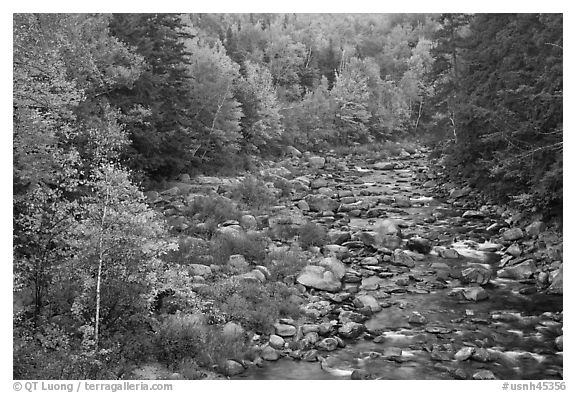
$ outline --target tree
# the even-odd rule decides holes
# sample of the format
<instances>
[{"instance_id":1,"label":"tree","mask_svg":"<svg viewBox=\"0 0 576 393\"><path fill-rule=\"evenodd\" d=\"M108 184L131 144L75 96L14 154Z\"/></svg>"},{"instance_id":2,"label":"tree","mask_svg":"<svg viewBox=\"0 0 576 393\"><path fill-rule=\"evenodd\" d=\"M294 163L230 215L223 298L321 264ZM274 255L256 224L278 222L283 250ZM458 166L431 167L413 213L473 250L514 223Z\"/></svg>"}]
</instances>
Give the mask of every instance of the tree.
<instances>
[{"instance_id":1,"label":"tree","mask_svg":"<svg viewBox=\"0 0 576 393\"><path fill-rule=\"evenodd\" d=\"M368 86L368 77L362 71L361 61L356 58L351 58L350 60L337 75L331 94L336 103L336 119L335 124L338 140L340 144L344 144L354 141L356 142L367 141L369 137L367 125L370 119L371 115L368 109L369 105L370 94Z\"/></svg>"},{"instance_id":2,"label":"tree","mask_svg":"<svg viewBox=\"0 0 576 393\"><path fill-rule=\"evenodd\" d=\"M144 122L132 122L128 121L124 123L132 141L132 149L129 157L134 168L145 171L151 177L169 177L180 173L190 165L194 142L194 125L190 115L191 101L188 70L190 64L183 40L192 38L179 14L114 14L110 24L111 33L124 43L135 49L137 53L143 57L148 66L132 87L124 87L115 89L108 94L112 104L120 108L123 114L129 118L135 111L148 114ZM141 112L141 107L149 112Z\"/></svg>"},{"instance_id":3,"label":"tree","mask_svg":"<svg viewBox=\"0 0 576 393\"><path fill-rule=\"evenodd\" d=\"M194 137L197 151L195 155L203 161L235 153L239 150L240 135L240 121L243 115L239 103L234 96L240 77L239 66L228 57L222 44L218 41L212 46L198 39L187 40L187 49L191 54L189 71L191 79L189 93L192 97L191 108L193 118L197 124Z\"/></svg>"}]
</instances>

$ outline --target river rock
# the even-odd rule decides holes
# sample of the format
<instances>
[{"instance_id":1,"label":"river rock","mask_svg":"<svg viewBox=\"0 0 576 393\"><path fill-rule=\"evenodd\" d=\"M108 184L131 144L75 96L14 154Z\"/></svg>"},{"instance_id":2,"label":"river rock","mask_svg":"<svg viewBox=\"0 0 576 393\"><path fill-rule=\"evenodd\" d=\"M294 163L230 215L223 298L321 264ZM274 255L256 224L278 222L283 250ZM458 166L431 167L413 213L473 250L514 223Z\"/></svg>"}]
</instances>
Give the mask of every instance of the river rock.
<instances>
[{"instance_id":1,"label":"river rock","mask_svg":"<svg viewBox=\"0 0 576 393\"><path fill-rule=\"evenodd\" d=\"M299 200L301 201L298 201L296 206L301 210L304 211L309 211L310 209L310 207L308 203L304 200Z\"/></svg>"},{"instance_id":2,"label":"river rock","mask_svg":"<svg viewBox=\"0 0 576 393\"><path fill-rule=\"evenodd\" d=\"M346 242L350 240L351 240L351 236L350 232L346 231L336 230L333 229L327 232L328 243L333 244L341 245Z\"/></svg>"},{"instance_id":3,"label":"river rock","mask_svg":"<svg viewBox=\"0 0 576 393\"><path fill-rule=\"evenodd\" d=\"M304 335L302 341L305 347L309 347L312 345L316 344L319 340L319 334L316 332L309 332Z\"/></svg>"},{"instance_id":4,"label":"river rock","mask_svg":"<svg viewBox=\"0 0 576 393\"><path fill-rule=\"evenodd\" d=\"M508 278L518 280L526 279L531 277L535 273L537 268L533 260L529 259L519 264L502 269L497 272L497 276L501 278Z\"/></svg>"},{"instance_id":5,"label":"river rock","mask_svg":"<svg viewBox=\"0 0 576 393\"><path fill-rule=\"evenodd\" d=\"M476 348L473 353L471 357L474 360L481 362L487 362L491 360L491 356L489 351L487 349L483 348Z\"/></svg>"},{"instance_id":6,"label":"river rock","mask_svg":"<svg viewBox=\"0 0 576 393\"><path fill-rule=\"evenodd\" d=\"M562 264L559 269L551 273L550 273L549 277L550 285L547 290L548 293L553 294L562 295L563 293L563 264Z\"/></svg>"},{"instance_id":7,"label":"river rock","mask_svg":"<svg viewBox=\"0 0 576 393\"><path fill-rule=\"evenodd\" d=\"M384 162L378 162L372 165L373 168L377 170L390 170L395 168L396 167L396 163L392 162L386 162L382 161Z\"/></svg>"},{"instance_id":8,"label":"river rock","mask_svg":"<svg viewBox=\"0 0 576 393\"><path fill-rule=\"evenodd\" d=\"M343 324L347 323L348 322L354 322L359 323L364 322L367 318L366 316L356 312L348 310L342 310L339 315L339 321Z\"/></svg>"},{"instance_id":9,"label":"river rock","mask_svg":"<svg viewBox=\"0 0 576 393\"><path fill-rule=\"evenodd\" d=\"M346 322L337 330L340 336L351 339L358 338L366 329L364 325L359 323L353 322Z\"/></svg>"},{"instance_id":10,"label":"river rock","mask_svg":"<svg viewBox=\"0 0 576 393\"><path fill-rule=\"evenodd\" d=\"M411 268L415 267L415 262L413 258L405 252L401 250L395 250L392 259L392 263L396 265L405 266L409 268Z\"/></svg>"},{"instance_id":11,"label":"river rock","mask_svg":"<svg viewBox=\"0 0 576 393\"><path fill-rule=\"evenodd\" d=\"M256 230L257 228L257 222L256 218L252 215L246 214L247 215L243 215L240 219L240 226L245 230Z\"/></svg>"},{"instance_id":12,"label":"river rock","mask_svg":"<svg viewBox=\"0 0 576 393\"><path fill-rule=\"evenodd\" d=\"M503 239L507 241L515 241L523 238L524 234L521 228L511 228L513 229L506 230L502 235Z\"/></svg>"},{"instance_id":13,"label":"river rock","mask_svg":"<svg viewBox=\"0 0 576 393\"><path fill-rule=\"evenodd\" d=\"M455 249L451 248L438 247L436 249L440 257L448 259L459 259L460 255Z\"/></svg>"},{"instance_id":14,"label":"river rock","mask_svg":"<svg viewBox=\"0 0 576 393\"><path fill-rule=\"evenodd\" d=\"M223 327L223 333L224 337L229 338L237 338L242 337L245 333L244 329L239 325L233 322L227 322Z\"/></svg>"},{"instance_id":15,"label":"river rock","mask_svg":"<svg viewBox=\"0 0 576 393\"><path fill-rule=\"evenodd\" d=\"M481 370L473 374L473 379L476 380L495 380L496 378L492 371L488 370Z\"/></svg>"},{"instance_id":16,"label":"river rock","mask_svg":"<svg viewBox=\"0 0 576 393\"><path fill-rule=\"evenodd\" d=\"M246 260L244 256L239 254L235 254L230 256L228 261L227 264L232 270L237 271L241 271L239 272L245 271L249 268L249 264Z\"/></svg>"},{"instance_id":17,"label":"river rock","mask_svg":"<svg viewBox=\"0 0 576 393\"><path fill-rule=\"evenodd\" d=\"M461 281L465 283L476 283L482 285L486 285L490 281L492 274L491 270L480 265L476 265L472 266L461 271Z\"/></svg>"},{"instance_id":18,"label":"river rock","mask_svg":"<svg viewBox=\"0 0 576 393\"><path fill-rule=\"evenodd\" d=\"M338 347L338 342L335 338L329 337L320 341L316 344L317 348L322 350L329 351L333 351L337 349Z\"/></svg>"},{"instance_id":19,"label":"river rock","mask_svg":"<svg viewBox=\"0 0 576 393\"><path fill-rule=\"evenodd\" d=\"M389 219L382 220L378 220L375 224L373 229L380 234L385 235L392 235L401 236L401 229L397 222L393 220Z\"/></svg>"},{"instance_id":20,"label":"river rock","mask_svg":"<svg viewBox=\"0 0 576 393\"><path fill-rule=\"evenodd\" d=\"M556 347L559 351L563 351L563 335L559 336L555 339L555 345Z\"/></svg>"},{"instance_id":21,"label":"river rock","mask_svg":"<svg viewBox=\"0 0 576 393\"><path fill-rule=\"evenodd\" d=\"M363 307L368 307L373 312L377 312L381 310L382 309L378 302L373 296L369 295L360 295L355 298L354 302L355 306L358 301L359 304L361 309Z\"/></svg>"},{"instance_id":22,"label":"river rock","mask_svg":"<svg viewBox=\"0 0 576 393\"><path fill-rule=\"evenodd\" d=\"M535 221L529 225L525 228L526 234L532 237L536 237L544 230L546 226L545 225L542 221Z\"/></svg>"},{"instance_id":23,"label":"river rock","mask_svg":"<svg viewBox=\"0 0 576 393\"><path fill-rule=\"evenodd\" d=\"M383 279L377 276L369 276L371 277L366 277L362 278L360 289L367 290L377 290L384 281Z\"/></svg>"},{"instance_id":24,"label":"river rock","mask_svg":"<svg viewBox=\"0 0 576 393\"><path fill-rule=\"evenodd\" d=\"M363 258L360 262L360 265L367 265L374 266L379 264L379 262L378 258L374 257L365 257L367 258Z\"/></svg>"},{"instance_id":25,"label":"river rock","mask_svg":"<svg viewBox=\"0 0 576 393\"><path fill-rule=\"evenodd\" d=\"M506 249L505 253L513 256L514 257L518 257L522 255L522 251L519 245L515 243L511 245Z\"/></svg>"},{"instance_id":26,"label":"river rock","mask_svg":"<svg viewBox=\"0 0 576 393\"><path fill-rule=\"evenodd\" d=\"M225 374L229 376L232 376L237 375L243 373L245 369L244 369L243 365L238 362L234 360L227 360L225 364Z\"/></svg>"},{"instance_id":27,"label":"river rock","mask_svg":"<svg viewBox=\"0 0 576 393\"><path fill-rule=\"evenodd\" d=\"M474 352L474 348L472 347L463 347L454 355L454 359L458 361L464 361L470 358Z\"/></svg>"},{"instance_id":28,"label":"river rock","mask_svg":"<svg viewBox=\"0 0 576 393\"><path fill-rule=\"evenodd\" d=\"M301 360L309 362L314 362L318 361L318 351L314 349L308 351L306 351L302 353L302 357Z\"/></svg>"},{"instance_id":29,"label":"river rock","mask_svg":"<svg viewBox=\"0 0 576 393\"><path fill-rule=\"evenodd\" d=\"M483 219L485 216L485 214L479 211L473 210L468 210L463 213L462 218Z\"/></svg>"},{"instance_id":30,"label":"river rock","mask_svg":"<svg viewBox=\"0 0 576 393\"><path fill-rule=\"evenodd\" d=\"M270 336L269 343L270 347L274 348L275 349L279 349L279 350L283 349L285 344L285 340L281 337L277 335L274 334Z\"/></svg>"},{"instance_id":31,"label":"river rock","mask_svg":"<svg viewBox=\"0 0 576 393\"><path fill-rule=\"evenodd\" d=\"M199 276L206 277L211 275L212 271L210 267L205 265L199 264L191 264L189 265L188 266L190 275L195 276Z\"/></svg>"},{"instance_id":32,"label":"river rock","mask_svg":"<svg viewBox=\"0 0 576 393\"><path fill-rule=\"evenodd\" d=\"M465 299L470 300L476 302L484 300L488 298L488 293L481 287L473 287L469 288L466 288L462 293Z\"/></svg>"},{"instance_id":33,"label":"river rock","mask_svg":"<svg viewBox=\"0 0 576 393\"><path fill-rule=\"evenodd\" d=\"M323 195L309 194L304 199L307 203L311 211L316 212L333 212L337 210L340 205L339 202L327 196Z\"/></svg>"},{"instance_id":34,"label":"river rock","mask_svg":"<svg viewBox=\"0 0 576 393\"><path fill-rule=\"evenodd\" d=\"M334 273L323 266L311 265L307 265L297 278L297 282L307 287L334 292L339 291L342 285L340 279Z\"/></svg>"},{"instance_id":35,"label":"river rock","mask_svg":"<svg viewBox=\"0 0 576 393\"><path fill-rule=\"evenodd\" d=\"M262 349L261 356L264 360L273 361L275 361L279 359L280 356L278 352L273 348L267 345Z\"/></svg>"},{"instance_id":36,"label":"river rock","mask_svg":"<svg viewBox=\"0 0 576 393\"><path fill-rule=\"evenodd\" d=\"M277 323L273 325L275 326L274 327L277 335L283 337L290 337L295 335L297 330L295 326L285 324Z\"/></svg>"},{"instance_id":37,"label":"river rock","mask_svg":"<svg viewBox=\"0 0 576 393\"><path fill-rule=\"evenodd\" d=\"M308 160L310 167L314 169L320 169L324 167L326 162L326 160L324 157L316 156L310 156Z\"/></svg>"},{"instance_id":38,"label":"river rock","mask_svg":"<svg viewBox=\"0 0 576 393\"><path fill-rule=\"evenodd\" d=\"M346 272L346 268L344 264L336 258L332 257L327 257L320 260L319 265L324 267L331 271L338 280L341 280L344 276Z\"/></svg>"},{"instance_id":39,"label":"river rock","mask_svg":"<svg viewBox=\"0 0 576 393\"><path fill-rule=\"evenodd\" d=\"M421 254L429 254L432 249L432 247L429 240L424 238L418 237L414 237L410 239L409 239L406 245L406 246L409 250L417 252Z\"/></svg>"}]
</instances>

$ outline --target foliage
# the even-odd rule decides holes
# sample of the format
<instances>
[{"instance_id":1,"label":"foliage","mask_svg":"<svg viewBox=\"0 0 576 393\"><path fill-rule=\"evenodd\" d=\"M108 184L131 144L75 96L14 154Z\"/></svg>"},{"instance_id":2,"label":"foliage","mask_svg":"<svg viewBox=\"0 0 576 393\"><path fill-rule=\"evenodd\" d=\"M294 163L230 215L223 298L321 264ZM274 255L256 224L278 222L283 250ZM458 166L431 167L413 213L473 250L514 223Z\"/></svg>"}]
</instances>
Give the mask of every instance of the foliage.
<instances>
[{"instance_id":1,"label":"foliage","mask_svg":"<svg viewBox=\"0 0 576 393\"><path fill-rule=\"evenodd\" d=\"M312 246L320 247L324 246L327 242L327 234L326 229L322 226L318 224L312 222L308 222L298 230L299 237L299 244L303 249L307 249Z\"/></svg>"},{"instance_id":2,"label":"foliage","mask_svg":"<svg viewBox=\"0 0 576 393\"><path fill-rule=\"evenodd\" d=\"M232 198L240 201L250 208L259 210L270 206L276 201L273 193L265 183L255 177L250 175L245 177L232 191Z\"/></svg>"},{"instance_id":3,"label":"foliage","mask_svg":"<svg viewBox=\"0 0 576 393\"><path fill-rule=\"evenodd\" d=\"M266 239L261 233L254 233L226 234L218 234L213 237L212 241L210 254L213 256L213 263L222 265L227 263L230 256L238 254L242 255L248 260L257 263L263 261L266 255Z\"/></svg>"},{"instance_id":4,"label":"foliage","mask_svg":"<svg viewBox=\"0 0 576 393\"><path fill-rule=\"evenodd\" d=\"M265 263L270 272L270 279L273 281L283 281L287 278L297 276L308 263L306 257L302 252L289 250L291 251L275 251L269 254Z\"/></svg>"}]
</instances>

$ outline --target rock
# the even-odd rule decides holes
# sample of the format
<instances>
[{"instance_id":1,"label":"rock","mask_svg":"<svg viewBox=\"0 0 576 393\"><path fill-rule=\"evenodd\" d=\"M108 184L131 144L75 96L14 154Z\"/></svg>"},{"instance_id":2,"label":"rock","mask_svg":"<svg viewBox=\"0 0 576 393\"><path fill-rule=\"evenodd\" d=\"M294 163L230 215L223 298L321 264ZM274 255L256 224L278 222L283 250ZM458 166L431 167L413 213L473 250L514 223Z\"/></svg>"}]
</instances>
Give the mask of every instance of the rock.
<instances>
[{"instance_id":1,"label":"rock","mask_svg":"<svg viewBox=\"0 0 576 393\"><path fill-rule=\"evenodd\" d=\"M256 230L257 228L257 222L256 218L252 215L243 215L240 219L240 226L245 230Z\"/></svg>"},{"instance_id":2,"label":"rock","mask_svg":"<svg viewBox=\"0 0 576 393\"><path fill-rule=\"evenodd\" d=\"M372 167L377 170L390 170L395 168L396 166L396 164L392 162L378 162L374 164L373 163Z\"/></svg>"},{"instance_id":3,"label":"rock","mask_svg":"<svg viewBox=\"0 0 576 393\"><path fill-rule=\"evenodd\" d=\"M297 208L303 211L309 211L310 209L310 207L308 203L304 200L301 200L297 202Z\"/></svg>"},{"instance_id":4,"label":"rock","mask_svg":"<svg viewBox=\"0 0 576 393\"><path fill-rule=\"evenodd\" d=\"M560 336L559 336L555 339L555 343L556 347L559 351L563 351L563 335Z\"/></svg>"},{"instance_id":5,"label":"rock","mask_svg":"<svg viewBox=\"0 0 576 393\"><path fill-rule=\"evenodd\" d=\"M497 272L497 276L500 278L508 278L518 280L526 279L531 277L536 271L536 266L533 260L529 259L519 264L502 269Z\"/></svg>"},{"instance_id":6,"label":"rock","mask_svg":"<svg viewBox=\"0 0 576 393\"><path fill-rule=\"evenodd\" d=\"M485 214L479 211L471 210L470 210L463 213L462 218L468 218L477 219L481 219L485 217Z\"/></svg>"},{"instance_id":7,"label":"rock","mask_svg":"<svg viewBox=\"0 0 576 393\"><path fill-rule=\"evenodd\" d=\"M346 268L344 264L336 258L332 257L328 257L322 259L319 263L319 265L324 267L331 271L338 280L341 280L344 276L346 272Z\"/></svg>"},{"instance_id":8,"label":"rock","mask_svg":"<svg viewBox=\"0 0 576 393\"><path fill-rule=\"evenodd\" d=\"M148 202L153 203L160 199L160 194L156 191L148 191L144 193L144 195L148 201Z\"/></svg>"},{"instance_id":9,"label":"rock","mask_svg":"<svg viewBox=\"0 0 576 393\"><path fill-rule=\"evenodd\" d=\"M487 349L483 348L476 348L473 353L471 357L474 360L481 362L487 362L491 360L491 355L490 353Z\"/></svg>"},{"instance_id":10,"label":"rock","mask_svg":"<svg viewBox=\"0 0 576 393\"><path fill-rule=\"evenodd\" d=\"M350 240L351 240L351 236L350 232L331 229L327 234L329 244L334 244L341 245L346 242Z\"/></svg>"},{"instance_id":11,"label":"rock","mask_svg":"<svg viewBox=\"0 0 576 393\"><path fill-rule=\"evenodd\" d=\"M374 266L379 264L379 260L375 257L365 257L367 258L363 258L360 262L360 265L365 265Z\"/></svg>"},{"instance_id":12,"label":"rock","mask_svg":"<svg viewBox=\"0 0 576 393\"><path fill-rule=\"evenodd\" d=\"M179 180L182 182L189 182L191 179L189 174L185 173L180 175Z\"/></svg>"},{"instance_id":13,"label":"rock","mask_svg":"<svg viewBox=\"0 0 576 393\"><path fill-rule=\"evenodd\" d=\"M193 276L199 276L206 277L212 275L212 271L210 267L205 265L199 264L191 264L188 266L189 270L189 274Z\"/></svg>"},{"instance_id":14,"label":"rock","mask_svg":"<svg viewBox=\"0 0 576 393\"><path fill-rule=\"evenodd\" d=\"M506 230L502 235L503 239L507 241L515 241L523 238L524 235L522 229L518 228L511 228L513 229Z\"/></svg>"},{"instance_id":15,"label":"rock","mask_svg":"<svg viewBox=\"0 0 576 393\"><path fill-rule=\"evenodd\" d=\"M243 255L237 254L230 256L227 265L232 269L236 271L246 271L249 267L250 266Z\"/></svg>"},{"instance_id":16,"label":"rock","mask_svg":"<svg viewBox=\"0 0 576 393\"><path fill-rule=\"evenodd\" d=\"M551 273L549 277L550 285L547 290L547 292L551 294L562 295L563 293L563 264L562 264L559 269Z\"/></svg>"},{"instance_id":17,"label":"rock","mask_svg":"<svg viewBox=\"0 0 576 393\"><path fill-rule=\"evenodd\" d=\"M392 235L401 236L401 230L398 224L394 220L388 219L379 220L375 223L374 227L376 232L382 235Z\"/></svg>"},{"instance_id":18,"label":"rock","mask_svg":"<svg viewBox=\"0 0 576 393\"><path fill-rule=\"evenodd\" d=\"M302 360L305 361L310 362L314 362L318 361L318 351L314 349L307 351L302 354Z\"/></svg>"},{"instance_id":19,"label":"rock","mask_svg":"<svg viewBox=\"0 0 576 393\"><path fill-rule=\"evenodd\" d=\"M496 378L492 371L488 370L481 370L473 374L473 379L476 380L495 380Z\"/></svg>"},{"instance_id":20,"label":"rock","mask_svg":"<svg viewBox=\"0 0 576 393\"><path fill-rule=\"evenodd\" d=\"M369 295L360 295L355 298L355 304L357 300L360 303L361 307L368 307L373 312L377 312L381 310L382 309L378 302L373 296Z\"/></svg>"},{"instance_id":21,"label":"rock","mask_svg":"<svg viewBox=\"0 0 576 393\"><path fill-rule=\"evenodd\" d=\"M225 374L229 376L232 376L240 374L244 372L244 366L238 362L234 360L227 360L225 364Z\"/></svg>"},{"instance_id":22,"label":"rock","mask_svg":"<svg viewBox=\"0 0 576 393\"><path fill-rule=\"evenodd\" d=\"M341 323L344 324L348 322L354 322L359 323L364 322L367 318L367 317L359 313L352 311L348 310L345 310L341 311L338 318Z\"/></svg>"},{"instance_id":23,"label":"rock","mask_svg":"<svg viewBox=\"0 0 576 393\"><path fill-rule=\"evenodd\" d=\"M307 347L308 347L315 344L319 341L319 334L316 332L309 332L305 334L302 340L302 341L306 348Z\"/></svg>"},{"instance_id":24,"label":"rock","mask_svg":"<svg viewBox=\"0 0 576 393\"><path fill-rule=\"evenodd\" d=\"M545 230L546 226L542 221L535 221L529 225L525 228L526 234L532 237L536 237L542 232Z\"/></svg>"},{"instance_id":25,"label":"rock","mask_svg":"<svg viewBox=\"0 0 576 393\"><path fill-rule=\"evenodd\" d=\"M362 278L360 289L367 290L377 290L384 281L383 279L377 276L372 276L368 277Z\"/></svg>"},{"instance_id":26,"label":"rock","mask_svg":"<svg viewBox=\"0 0 576 393\"><path fill-rule=\"evenodd\" d=\"M445 248L441 247L443 248L437 248L437 251L440 257L448 259L458 259L460 258L460 254L454 249L450 248Z\"/></svg>"},{"instance_id":27,"label":"rock","mask_svg":"<svg viewBox=\"0 0 576 393\"><path fill-rule=\"evenodd\" d=\"M411 201L410 201L409 197L401 196L395 196L394 199L395 203L397 207L404 208L411 207L412 205Z\"/></svg>"},{"instance_id":28,"label":"rock","mask_svg":"<svg viewBox=\"0 0 576 393\"><path fill-rule=\"evenodd\" d=\"M382 353L382 357L386 359L390 359L392 360L396 358L398 358L402 356L402 349L398 347L385 347Z\"/></svg>"},{"instance_id":29,"label":"rock","mask_svg":"<svg viewBox=\"0 0 576 393\"><path fill-rule=\"evenodd\" d=\"M486 285L490 280L492 276L491 270L481 265L476 265L462 270L461 275L461 281L465 283L475 283L481 285Z\"/></svg>"},{"instance_id":30,"label":"rock","mask_svg":"<svg viewBox=\"0 0 576 393\"><path fill-rule=\"evenodd\" d=\"M233 322L229 322L224 325L223 329L223 333L224 337L229 338L237 338L242 337L245 333L244 329L239 325Z\"/></svg>"},{"instance_id":31,"label":"rock","mask_svg":"<svg viewBox=\"0 0 576 393\"><path fill-rule=\"evenodd\" d=\"M279 359L280 356L278 352L273 348L267 345L262 349L261 356L264 360L273 361L275 361Z\"/></svg>"},{"instance_id":32,"label":"rock","mask_svg":"<svg viewBox=\"0 0 576 393\"><path fill-rule=\"evenodd\" d=\"M326 162L326 159L323 157L315 156L311 156L308 160L310 167L316 169L320 169L324 167Z\"/></svg>"},{"instance_id":33,"label":"rock","mask_svg":"<svg viewBox=\"0 0 576 393\"><path fill-rule=\"evenodd\" d=\"M418 312L415 311L409 316L408 321L409 323L416 324L423 324L427 323L427 321L426 317L422 315Z\"/></svg>"},{"instance_id":34,"label":"rock","mask_svg":"<svg viewBox=\"0 0 576 393\"><path fill-rule=\"evenodd\" d=\"M335 338L329 337L320 341L316 344L317 348L323 350L328 351L332 351L336 350L338 346L338 342Z\"/></svg>"},{"instance_id":35,"label":"rock","mask_svg":"<svg viewBox=\"0 0 576 393\"><path fill-rule=\"evenodd\" d=\"M359 337L366 329L364 325L359 323L353 322L345 322L338 330L339 335L345 338L349 338L351 339Z\"/></svg>"},{"instance_id":36,"label":"rock","mask_svg":"<svg viewBox=\"0 0 576 393\"><path fill-rule=\"evenodd\" d=\"M488 298L488 293L481 287L473 287L469 288L466 288L462 293L465 299L470 300L476 302L484 300Z\"/></svg>"},{"instance_id":37,"label":"rock","mask_svg":"<svg viewBox=\"0 0 576 393\"><path fill-rule=\"evenodd\" d=\"M461 189L455 189L451 190L449 194L450 198L456 199L461 198L469 194L470 192L470 188L465 188Z\"/></svg>"},{"instance_id":38,"label":"rock","mask_svg":"<svg viewBox=\"0 0 576 393\"><path fill-rule=\"evenodd\" d=\"M472 347L463 347L454 355L454 359L458 361L464 361L470 358L474 352L474 348Z\"/></svg>"},{"instance_id":39,"label":"rock","mask_svg":"<svg viewBox=\"0 0 576 393\"><path fill-rule=\"evenodd\" d=\"M522 255L522 251L519 245L515 243L511 245L506 249L505 253L511 255L515 257L518 257Z\"/></svg>"},{"instance_id":40,"label":"rock","mask_svg":"<svg viewBox=\"0 0 576 393\"><path fill-rule=\"evenodd\" d=\"M285 340L281 337L277 335L274 334L270 336L269 342L269 346L275 349L276 349L280 350L284 348L285 344Z\"/></svg>"},{"instance_id":41,"label":"rock","mask_svg":"<svg viewBox=\"0 0 576 393\"><path fill-rule=\"evenodd\" d=\"M409 239L406 245L406 246L409 250L417 252L423 254L429 254L432 249L432 247L429 240L424 238L418 237L414 237L410 239Z\"/></svg>"},{"instance_id":42,"label":"rock","mask_svg":"<svg viewBox=\"0 0 576 393\"><path fill-rule=\"evenodd\" d=\"M322 188L327 187L328 183L328 182L326 179L322 178L319 178L311 180L310 184L310 188L314 189L318 189Z\"/></svg>"},{"instance_id":43,"label":"rock","mask_svg":"<svg viewBox=\"0 0 576 393\"><path fill-rule=\"evenodd\" d=\"M277 335L283 337L290 337L295 335L297 331L296 327L291 325L277 323L273 325L275 326L274 327Z\"/></svg>"},{"instance_id":44,"label":"rock","mask_svg":"<svg viewBox=\"0 0 576 393\"><path fill-rule=\"evenodd\" d=\"M322 266L308 265L303 270L297 278L297 282L307 287L334 292L338 291L341 287L341 280L335 276L333 272Z\"/></svg>"},{"instance_id":45,"label":"rock","mask_svg":"<svg viewBox=\"0 0 576 393\"><path fill-rule=\"evenodd\" d=\"M287 154L291 155L292 157L296 157L298 158L302 156L302 154L299 150L292 146L287 146L286 149Z\"/></svg>"},{"instance_id":46,"label":"rock","mask_svg":"<svg viewBox=\"0 0 576 393\"><path fill-rule=\"evenodd\" d=\"M411 268L415 267L415 263L414 259L403 251L401 250L395 250L393 255L392 262L394 264Z\"/></svg>"},{"instance_id":47,"label":"rock","mask_svg":"<svg viewBox=\"0 0 576 393\"><path fill-rule=\"evenodd\" d=\"M339 202L325 195L321 195L309 194L304 199L307 203L311 211L316 212L333 212L337 210L340 205Z\"/></svg>"}]
</instances>

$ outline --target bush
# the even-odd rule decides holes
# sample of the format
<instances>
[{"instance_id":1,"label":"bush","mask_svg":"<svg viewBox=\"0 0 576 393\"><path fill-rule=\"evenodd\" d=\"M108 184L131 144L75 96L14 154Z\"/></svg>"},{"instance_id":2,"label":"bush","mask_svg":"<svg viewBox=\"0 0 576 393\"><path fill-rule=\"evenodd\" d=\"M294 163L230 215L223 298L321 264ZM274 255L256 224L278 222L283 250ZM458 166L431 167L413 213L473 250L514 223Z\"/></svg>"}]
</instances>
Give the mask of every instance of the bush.
<instances>
[{"instance_id":1,"label":"bush","mask_svg":"<svg viewBox=\"0 0 576 393\"><path fill-rule=\"evenodd\" d=\"M276 177L273 182L275 188L279 189L281 192L280 196L283 197L290 197L294 187L293 186L289 181L285 179L280 177Z\"/></svg>"},{"instance_id":2,"label":"bush","mask_svg":"<svg viewBox=\"0 0 576 393\"><path fill-rule=\"evenodd\" d=\"M299 243L302 248L306 249L312 246L322 247L326 244L327 240L327 234L326 230L323 226L310 222L299 229L298 233L299 235Z\"/></svg>"},{"instance_id":3,"label":"bush","mask_svg":"<svg viewBox=\"0 0 576 393\"><path fill-rule=\"evenodd\" d=\"M201 233L210 236L214 233L219 224L229 220L239 220L242 215L242 213L234 202L227 198L219 196L203 196L195 198L188 208L185 210L184 214L194 219L195 221L205 223L205 228L200 232L194 225L187 231L191 234Z\"/></svg>"},{"instance_id":4,"label":"bush","mask_svg":"<svg viewBox=\"0 0 576 393\"><path fill-rule=\"evenodd\" d=\"M246 259L260 264L265 259L266 253L266 238L262 235L258 233L241 233L237 235L229 234L219 234L212 240L210 253L213 257L213 263L223 265L227 263L230 256L232 255L239 254L243 255Z\"/></svg>"},{"instance_id":5,"label":"bush","mask_svg":"<svg viewBox=\"0 0 576 393\"><path fill-rule=\"evenodd\" d=\"M293 251L277 251L270 254L267 258L266 266L269 270L271 275L270 279L273 281L284 281L285 278L299 274L308 263L306 257L301 252Z\"/></svg>"},{"instance_id":6,"label":"bush","mask_svg":"<svg viewBox=\"0 0 576 393\"><path fill-rule=\"evenodd\" d=\"M269 333L273 331L273 324L281 317L297 318L300 312L297 305L287 300L292 293L290 289L284 284L275 282L270 282L263 284L233 278L217 283L207 289L204 295L215 301L215 306L225 314L227 319L239 323L246 328L261 333Z\"/></svg>"},{"instance_id":7,"label":"bush","mask_svg":"<svg viewBox=\"0 0 576 393\"><path fill-rule=\"evenodd\" d=\"M232 190L232 196L233 198L242 202L252 209L261 210L271 205L275 202L275 198L272 192L264 183L253 176L248 176Z\"/></svg>"}]
</instances>

